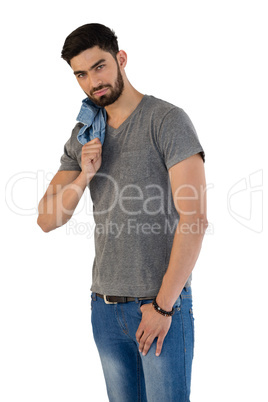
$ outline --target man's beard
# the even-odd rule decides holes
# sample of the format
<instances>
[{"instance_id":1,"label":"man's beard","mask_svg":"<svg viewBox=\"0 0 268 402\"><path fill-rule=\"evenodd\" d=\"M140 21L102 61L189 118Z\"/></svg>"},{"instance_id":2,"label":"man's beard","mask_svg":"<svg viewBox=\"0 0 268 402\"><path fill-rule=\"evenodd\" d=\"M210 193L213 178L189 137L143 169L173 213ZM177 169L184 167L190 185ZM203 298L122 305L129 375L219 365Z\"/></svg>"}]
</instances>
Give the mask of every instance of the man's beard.
<instances>
[{"instance_id":1,"label":"man's beard","mask_svg":"<svg viewBox=\"0 0 268 402\"><path fill-rule=\"evenodd\" d=\"M124 88L124 83L122 75L118 65L118 72L116 81L114 87L111 86L113 85L103 85L93 89L92 90L87 96L98 106L103 107L108 106L112 104L116 101L118 100L122 93ZM104 88L109 88L110 90L110 94L105 94L98 98L95 98L93 93L97 91L99 91Z\"/></svg>"}]
</instances>

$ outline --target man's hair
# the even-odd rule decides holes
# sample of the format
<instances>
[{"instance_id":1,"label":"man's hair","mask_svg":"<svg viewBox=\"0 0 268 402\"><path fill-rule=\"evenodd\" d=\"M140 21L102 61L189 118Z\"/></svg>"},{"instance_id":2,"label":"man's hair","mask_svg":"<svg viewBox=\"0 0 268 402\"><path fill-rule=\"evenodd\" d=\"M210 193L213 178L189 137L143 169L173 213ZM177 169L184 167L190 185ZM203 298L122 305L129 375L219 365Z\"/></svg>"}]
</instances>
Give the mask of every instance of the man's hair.
<instances>
[{"instance_id":1,"label":"man's hair","mask_svg":"<svg viewBox=\"0 0 268 402\"><path fill-rule=\"evenodd\" d=\"M84 51L95 46L99 46L103 50L109 52L115 59L119 49L117 39L114 31L105 26L101 24L96 23L86 24L78 28L68 35L64 43L61 56L69 65L71 59L79 54Z\"/></svg>"}]
</instances>

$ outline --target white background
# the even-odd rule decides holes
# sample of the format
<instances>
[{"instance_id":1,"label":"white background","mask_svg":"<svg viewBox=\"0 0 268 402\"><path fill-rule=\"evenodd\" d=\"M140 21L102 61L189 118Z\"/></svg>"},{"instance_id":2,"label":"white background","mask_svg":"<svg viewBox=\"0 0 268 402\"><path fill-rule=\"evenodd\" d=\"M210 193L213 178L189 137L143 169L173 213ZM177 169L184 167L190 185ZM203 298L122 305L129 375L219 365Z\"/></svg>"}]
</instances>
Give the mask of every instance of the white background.
<instances>
[{"instance_id":1,"label":"white background","mask_svg":"<svg viewBox=\"0 0 268 402\"><path fill-rule=\"evenodd\" d=\"M196 329L195 355L193 367L191 402L268 401L267 380L267 260L267 224L264 208L266 198L268 121L267 116L267 41L268 33L265 1L207 1L106 1L48 1L42 3L24 0L7 3L1 7L1 186L1 238L0 319L1 377L0 398L2 402L63 402L107 401L105 386L98 355L92 336L90 320L90 301L91 267L94 256L92 232L85 230L85 222L93 222L89 193L85 194L74 217L72 230L66 226L45 235L36 224L38 203L52 177L57 171L64 144L70 136L84 94L78 86L69 66L59 56L66 36L79 26L89 22L103 23L116 31L120 47L128 53L127 75L131 83L142 93L151 94L182 107L193 121L206 154L206 173L208 186L208 215L210 229L204 240L202 252L194 271L192 283Z\"/></svg>"}]
</instances>

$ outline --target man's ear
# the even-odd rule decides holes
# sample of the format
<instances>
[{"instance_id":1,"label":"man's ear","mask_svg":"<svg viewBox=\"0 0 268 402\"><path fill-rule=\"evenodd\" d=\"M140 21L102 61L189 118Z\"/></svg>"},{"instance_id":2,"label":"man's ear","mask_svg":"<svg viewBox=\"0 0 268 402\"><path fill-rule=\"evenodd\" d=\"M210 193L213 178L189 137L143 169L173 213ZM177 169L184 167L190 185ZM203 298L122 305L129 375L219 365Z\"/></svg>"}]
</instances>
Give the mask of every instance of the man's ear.
<instances>
[{"instance_id":1,"label":"man's ear","mask_svg":"<svg viewBox=\"0 0 268 402\"><path fill-rule=\"evenodd\" d=\"M116 56L117 58L118 63L120 68L125 68L125 67L127 63L127 55L125 51L124 50L120 50L117 54Z\"/></svg>"}]
</instances>

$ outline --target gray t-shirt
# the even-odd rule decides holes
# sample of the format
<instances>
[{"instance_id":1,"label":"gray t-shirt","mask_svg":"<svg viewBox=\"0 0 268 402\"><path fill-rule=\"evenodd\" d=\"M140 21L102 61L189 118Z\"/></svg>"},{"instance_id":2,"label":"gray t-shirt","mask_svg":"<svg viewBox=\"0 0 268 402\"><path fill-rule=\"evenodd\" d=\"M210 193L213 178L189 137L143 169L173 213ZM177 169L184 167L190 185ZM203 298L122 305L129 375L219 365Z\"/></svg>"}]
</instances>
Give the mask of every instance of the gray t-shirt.
<instances>
[{"instance_id":1,"label":"gray t-shirt","mask_svg":"<svg viewBox=\"0 0 268 402\"><path fill-rule=\"evenodd\" d=\"M93 205L93 212L95 223L95 257L93 266L91 291L108 295L136 297L156 296L161 286L162 280L168 266L174 236L179 219L179 215L174 205L168 173L169 168L192 155L200 153L204 161L204 153L193 125L187 114L180 108L152 96L145 95L137 107L117 130L107 125L105 139L102 150L102 163L100 169L90 182L89 187ZM59 170L81 170L81 145L76 138L82 124L78 123L75 127L70 138L65 145ZM191 285L191 274L187 281L186 286Z\"/></svg>"}]
</instances>

